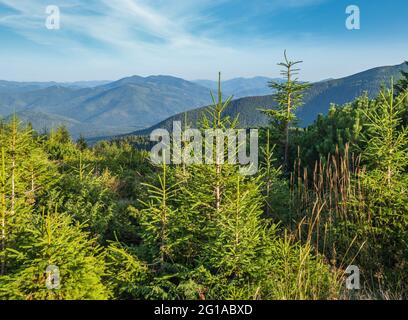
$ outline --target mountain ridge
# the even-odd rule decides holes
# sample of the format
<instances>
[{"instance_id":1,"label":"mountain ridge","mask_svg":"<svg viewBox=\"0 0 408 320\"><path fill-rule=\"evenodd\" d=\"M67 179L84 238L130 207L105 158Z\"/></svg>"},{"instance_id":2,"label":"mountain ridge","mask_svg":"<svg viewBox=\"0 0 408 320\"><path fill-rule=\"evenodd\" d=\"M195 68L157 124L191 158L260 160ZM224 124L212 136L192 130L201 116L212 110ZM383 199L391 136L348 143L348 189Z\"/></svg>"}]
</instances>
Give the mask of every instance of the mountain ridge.
<instances>
[{"instance_id":1,"label":"mountain ridge","mask_svg":"<svg viewBox=\"0 0 408 320\"><path fill-rule=\"evenodd\" d=\"M180 78L168 76L144 77L132 76L99 86L90 88L73 88L54 84L44 88L41 84L39 89L22 91L0 92L0 115L6 117L12 112L20 113L35 114L35 112L41 112L73 119L83 123L72 127L70 132L77 136L81 133L90 136L96 134L89 128L109 128L108 132L112 132L112 128L116 127L116 133L125 133L126 128L142 128L153 124L169 116L193 107L204 105L211 101L208 89Z\"/></svg>"},{"instance_id":2,"label":"mountain ridge","mask_svg":"<svg viewBox=\"0 0 408 320\"><path fill-rule=\"evenodd\" d=\"M58 124L66 124L73 136L78 137L80 133L89 138L102 136L107 137L146 133L158 126L166 126L173 119L183 119L185 111L194 125L198 121L199 115L211 101L210 91L219 86L216 82L209 80L197 80L205 83L201 85L184 79L167 75L155 75L144 77L136 75L94 86L97 82L82 83L82 87L68 86L55 82L38 83L28 82L21 83L0 81L0 116L6 117L15 112L26 122L32 122L36 130L43 130L45 118L50 124L47 129L51 129ZM325 80L314 83L305 96L305 106L299 110L300 125L305 126L313 122L318 114L327 112L331 103L343 104L352 100L366 90L370 97L374 96L383 82L389 82L390 77L398 78L400 71L407 66L401 65L376 67L342 78ZM271 80L283 81L278 78L259 77L249 78L235 78L222 82L223 92L230 96L231 92L237 94L226 114L232 116L240 115L241 126L262 126L267 124L267 118L258 111L259 107L273 107L274 103L273 93L266 83ZM247 90L249 96L239 97L239 93ZM15 89L6 90L7 84ZM260 92L269 94L256 94Z\"/></svg>"},{"instance_id":3,"label":"mountain ridge","mask_svg":"<svg viewBox=\"0 0 408 320\"><path fill-rule=\"evenodd\" d=\"M335 103L341 105L350 102L365 92L372 98L377 94L382 84L388 84L392 76L395 80L399 79L401 70L408 71L407 66L403 63L398 65L384 66L372 68L343 78L326 80L313 83L311 88L307 91L304 98L305 104L299 110L297 114L300 119L300 125L304 127L310 124L316 119L318 114L325 114L329 111L330 104ZM235 117L240 114L240 127L256 127L268 125L268 118L258 110L261 108L273 107L275 103L273 94L264 96L246 97L232 100L230 105L224 113L225 116ZM186 114L188 123L195 127L200 118L199 114L203 113L207 106L196 109L190 110L185 113L172 116L157 124L149 128L133 132L122 136L141 135L146 135L156 128L161 128L171 130L172 121L183 121Z\"/></svg>"}]
</instances>

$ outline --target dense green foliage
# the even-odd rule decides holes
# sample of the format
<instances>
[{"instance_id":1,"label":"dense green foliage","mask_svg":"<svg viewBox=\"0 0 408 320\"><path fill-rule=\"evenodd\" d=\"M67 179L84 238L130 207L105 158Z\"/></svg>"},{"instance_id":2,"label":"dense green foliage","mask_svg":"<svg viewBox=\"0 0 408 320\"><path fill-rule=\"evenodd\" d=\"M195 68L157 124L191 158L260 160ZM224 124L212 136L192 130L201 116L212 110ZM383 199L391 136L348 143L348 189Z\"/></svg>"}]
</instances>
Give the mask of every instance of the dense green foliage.
<instances>
[{"instance_id":1,"label":"dense green foliage","mask_svg":"<svg viewBox=\"0 0 408 320\"><path fill-rule=\"evenodd\" d=\"M74 143L64 127L45 135L37 134L14 119L0 125L0 299L321 299L406 297L408 225L408 161L406 116L408 108L407 92L398 93L385 89L374 99L363 96L344 106L333 106L327 116L321 116L305 130L293 128L289 146L289 159L294 165L284 168L273 134L273 127L261 131L261 163L257 175L245 177L239 173L239 166L225 163L155 166L149 162L148 143L140 139L125 139L88 146L83 138ZM223 100L221 91L201 122L202 128L226 129L236 127L238 119L222 116L232 100ZM345 268L351 264L358 265L362 274L362 291L352 293L345 288ZM48 287L56 279L51 279L50 266L59 267L57 287Z\"/></svg>"}]
</instances>

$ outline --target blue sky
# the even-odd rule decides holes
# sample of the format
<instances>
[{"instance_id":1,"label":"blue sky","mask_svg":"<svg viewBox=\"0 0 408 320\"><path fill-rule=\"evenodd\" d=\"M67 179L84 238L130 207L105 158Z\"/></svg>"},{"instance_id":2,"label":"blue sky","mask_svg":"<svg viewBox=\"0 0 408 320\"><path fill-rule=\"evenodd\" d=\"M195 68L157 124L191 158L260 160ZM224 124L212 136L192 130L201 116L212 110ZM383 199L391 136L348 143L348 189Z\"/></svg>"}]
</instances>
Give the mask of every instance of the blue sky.
<instances>
[{"instance_id":1,"label":"blue sky","mask_svg":"<svg viewBox=\"0 0 408 320\"><path fill-rule=\"evenodd\" d=\"M397 64L408 59L408 2L404 0L0 0L0 79L23 81L39 81L112 80L131 75L169 74L189 79L215 79L218 71L222 71L224 79L241 76L248 77L259 75L274 77L279 76L279 69L276 65L282 58L283 50L287 49L290 57L303 60L301 79L315 81L331 77L341 77L377 66ZM361 13L361 29L349 31L345 26L346 15L345 10L348 5L358 5ZM61 13L61 30L48 30L45 26L47 15L45 10L48 5L58 5Z\"/></svg>"}]
</instances>

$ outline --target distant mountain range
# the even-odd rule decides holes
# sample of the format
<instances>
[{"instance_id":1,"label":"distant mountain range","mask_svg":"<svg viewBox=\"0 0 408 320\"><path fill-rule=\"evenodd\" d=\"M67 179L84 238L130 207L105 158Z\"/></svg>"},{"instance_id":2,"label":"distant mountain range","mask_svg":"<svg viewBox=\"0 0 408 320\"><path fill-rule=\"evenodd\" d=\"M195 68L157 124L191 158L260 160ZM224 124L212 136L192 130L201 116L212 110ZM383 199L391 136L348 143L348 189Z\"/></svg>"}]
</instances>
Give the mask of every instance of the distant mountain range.
<instances>
[{"instance_id":1,"label":"distant mountain range","mask_svg":"<svg viewBox=\"0 0 408 320\"><path fill-rule=\"evenodd\" d=\"M85 136L94 136L125 133L150 126L170 116L186 110L208 104L211 100L209 89L185 80L168 76L155 76L145 77L134 76L92 87L89 83L64 85L56 83L19 83L2 81L0 85L0 116L6 117L15 112L23 120L30 121L37 130L51 129L61 124L65 124L73 135L77 136L81 133Z\"/></svg>"},{"instance_id":2,"label":"distant mountain range","mask_svg":"<svg viewBox=\"0 0 408 320\"><path fill-rule=\"evenodd\" d=\"M173 120L184 118L185 111L190 123L196 124L205 106L211 104L210 89L216 94L217 82L207 80L187 81L183 79L169 76L151 76L147 77L134 76L114 81L93 81L65 83L49 82L20 82L0 81L0 116L6 118L15 112L24 122L30 122L37 131L47 131L64 124L75 138L82 134L87 137L114 136L126 134L145 134L157 127L170 127ZM366 90L371 97L377 93L382 83L389 82L391 76L397 79L405 65L400 65L375 68L341 79L330 79L315 83L305 96L305 105L298 113L302 126L311 123L319 113L326 113L331 103L343 104L354 99ZM257 109L261 107L272 107L275 103L267 84L272 79L263 77L239 78L228 80L222 83L224 97L231 95L238 99L234 99L225 113L232 116L240 114L240 122L242 127L266 125L268 120Z\"/></svg>"},{"instance_id":3,"label":"distant mountain range","mask_svg":"<svg viewBox=\"0 0 408 320\"><path fill-rule=\"evenodd\" d=\"M85 88L90 88L106 84L111 81L88 81L66 82L22 82L8 81L0 80L0 92L18 92L31 91L56 86L71 88L78 88L76 89Z\"/></svg>"},{"instance_id":4,"label":"distant mountain range","mask_svg":"<svg viewBox=\"0 0 408 320\"><path fill-rule=\"evenodd\" d=\"M269 95L274 91L268 86L268 82L273 80L278 82L283 80L276 78L272 78L257 76L259 77L247 78L236 78L228 80L222 82L222 90L224 95L228 96L232 96L236 99L244 97L252 96L256 96ZM192 82L194 82L200 85L208 88L212 90L213 92L217 92L218 88L218 82L209 80L197 80Z\"/></svg>"},{"instance_id":5,"label":"distant mountain range","mask_svg":"<svg viewBox=\"0 0 408 320\"><path fill-rule=\"evenodd\" d=\"M114 81L87 81L66 83L50 82L22 82L0 81L0 116L6 118L15 112L22 121L31 123L37 131L48 131L64 124L75 138L82 134L87 137L123 134L139 129L146 128L168 117L187 110L205 105L211 102L210 90L217 91L217 82L206 80L191 82L179 78L168 76L153 76L145 77L133 76ZM270 78L260 77L248 79L242 78L225 81L226 94L240 97L244 95L259 95L272 92L266 85Z\"/></svg>"},{"instance_id":6,"label":"distant mountain range","mask_svg":"<svg viewBox=\"0 0 408 320\"><path fill-rule=\"evenodd\" d=\"M408 71L406 64L401 65L378 67L339 79L330 79L314 83L310 89L306 92L304 99L304 106L298 110L298 116L301 126L306 126L312 123L317 118L318 114L327 114L331 103L342 104L353 101L357 97L366 92L371 99L377 95L382 85L389 85L392 76L396 82L401 76L401 70ZM268 125L268 119L264 114L259 111L259 108L272 108L275 104L273 95L262 96L246 97L234 100L230 103L229 107L225 110L224 115L233 118L239 114L240 127L258 127ZM203 113L207 107L202 107L175 115L149 128L130 133L129 135L145 135L157 128L171 129L173 121L183 121L187 117L189 125L195 127L201 118Z\"/></svg>"}]
</instances>

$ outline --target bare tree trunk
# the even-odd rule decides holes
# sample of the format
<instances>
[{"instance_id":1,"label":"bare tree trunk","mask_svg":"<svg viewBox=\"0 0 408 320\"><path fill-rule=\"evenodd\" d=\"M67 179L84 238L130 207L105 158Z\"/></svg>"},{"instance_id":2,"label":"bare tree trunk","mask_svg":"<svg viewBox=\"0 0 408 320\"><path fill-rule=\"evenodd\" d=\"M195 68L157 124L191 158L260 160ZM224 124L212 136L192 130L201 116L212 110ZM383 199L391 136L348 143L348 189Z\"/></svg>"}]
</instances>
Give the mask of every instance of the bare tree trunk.
<instances>
[{"instance_id":1,"label":"bare tree trunk","mask_svg":"<svg viewBox=\"0 0 408 320\"><path fill-rule=\"evenodd\" d=\"M284 158L284 163L286 167L287 170L289 167L288 150L289 152L289 123L287 122L285 126L285 135Z\"/></svg>"},{"instance_id":2,"label":"bare tree trunk","mask_svg":"<svg viewBox=\"0 0 408 320\"><path fill-rule=\"evenodd\" d=\"M220 182L221 170L221 166L218 162L217 148L215 147L216 169L216 184L215 188L216 206L216 210L218 211L220 210L221 202L221 191ZM221 127L221 114L222 102L221 81L221 73L219 73L218 86L218 105L215 111L215 129L220 129Z\"/></svg>"},{"instance_id":3,"label":"bare tree trunk","mask_svg":"<svg viewBox=\"0 0 408 320\"><path fill-rule=\"evenodd\" d=\"M167 245L167 227L168 222L167 211L167 170L165 160L164 162L165 156L165 152L163 155L163 168L162 191L162 205L161 218L160 251L160 268L161 270L164 266L165 261L166 257L165 257L167 249L166 247Z\"/></svg>"},{"instance_id":4,"label":"bare tree trunk","mask_svg":"<svg viewBox=\"0 0 408 320\"><path fill-rule=\"evenodd\" d=\"M221 172L220 164L216 166L216 171L217 181L215 189L216 203L216 210L218 211L220 210L221 200L221 192L219 183L219 179Z\"/></svg>"},{"instance_id":5,"label":"bare tree trunk","mask_svg":"<svg viewBox=\"0 0 408 320\"><path fill-rule=\"evenodd\" d=\"M287 112L285 126L285 144L284 159L284 163L287 170L289 167L289 161L288 157L289 145L289 132L290 118L292 105L291 92L289 88L287 99ZM287 78L288 84L290 87L291 79L291 73L289 67L288 69L288 76Z\"/></svg>"},{"instance_id":6,"label":"bare tree trunk","mask_svg":"<svg viewBox=\"0 0 408 320\"><path fill-rule=\"evenodd\" d=\"M14 216L15 211L15 165L16 161L15 160L14 147L13 145L12 158L11 177L11 211L11 216Z\"/></svg>"},{"instance_id":7,"label":"bare tree trunk","mask_svg":"<svg viewBox=\"0 0 408 320\"><path fill-rule=\"evenodd\" d=\"M1 215L2 213L1 220L1 252L5 255L6 241L6 215L5 200L5 196L6 195L2 194L2 210ZM0 271L0 275L6 274L5 273L5 256L3 256L2 255Z\"/></svg>"},{"instance_id":8,"label":"bare tree trunk","mask_svg":"<svg viewBox=\"0 0 408 320\"><path fill-rule=\"evenodd\" d=\"M271 206L271 205L269 201L270 200L271 186L271 160L272 162L270 147L270 132L268 128L267 133L266 152L265 156L266 160L266 166L267 170L266 179L266 214L269 218Z\"/></svg>"},{"instance_id":9,"label":"bare tree trunk","mask_svg":"<svg viewBox=\"0 0 408 320\"><path fill-rule=\"evenodd\" d=\"M5 164L5 155L4 148L2 148L2 152L1 157L2 161L1 180L2 187L1 190L1 251L3 254L1 261L0 273L1 275L5 274L6 270L6 251L5 253L6 245L6 239L7 235L6 228L7 227L6 222L7 212L6 203L5 184L6 180L5 173L6 175Z\"/></svg>"}]
</instances>

